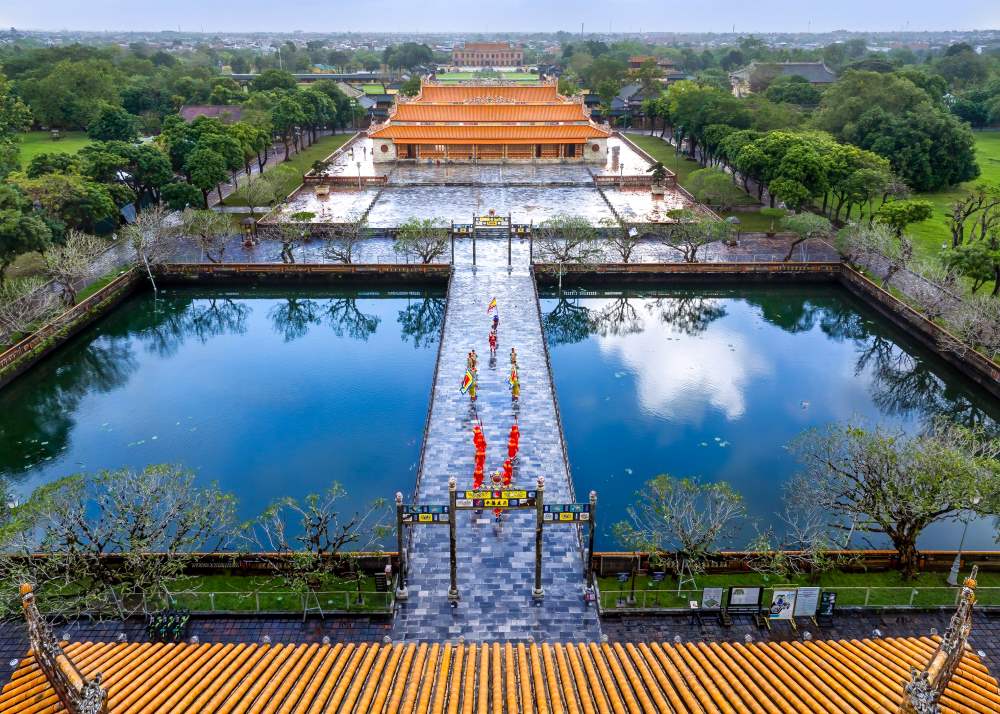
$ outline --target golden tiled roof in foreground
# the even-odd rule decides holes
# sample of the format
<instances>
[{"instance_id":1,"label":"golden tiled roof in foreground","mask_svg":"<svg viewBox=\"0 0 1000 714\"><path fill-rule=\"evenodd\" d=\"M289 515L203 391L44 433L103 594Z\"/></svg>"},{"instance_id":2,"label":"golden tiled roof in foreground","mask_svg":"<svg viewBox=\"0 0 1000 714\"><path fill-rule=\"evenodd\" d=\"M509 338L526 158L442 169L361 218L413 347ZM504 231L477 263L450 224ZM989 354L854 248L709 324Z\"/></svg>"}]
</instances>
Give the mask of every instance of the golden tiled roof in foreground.
<instances>
[{"instance_id":1,"label":"golden tiled roof in foreground","mask_svg":"<svg viewBox=\"0 0 1000 714\"><path fill-rule=\"evenodd\" d=\"M922 668L936 649L938 637L864 640L741 644L606 644L542 645L360 644L313 645L71 643L64 648L88 678L101 671L110 711L137 714L168 712L310 712L495 714L521 712L532 714L611 712L618 714L685 712L897 712L911 665ZM942 712L1000 712L998 684L975 655L967 651L941 701ZM34 714L65 711L32 657L25 657L0 695L0 713Z\"/></svg>"}]
</instances>

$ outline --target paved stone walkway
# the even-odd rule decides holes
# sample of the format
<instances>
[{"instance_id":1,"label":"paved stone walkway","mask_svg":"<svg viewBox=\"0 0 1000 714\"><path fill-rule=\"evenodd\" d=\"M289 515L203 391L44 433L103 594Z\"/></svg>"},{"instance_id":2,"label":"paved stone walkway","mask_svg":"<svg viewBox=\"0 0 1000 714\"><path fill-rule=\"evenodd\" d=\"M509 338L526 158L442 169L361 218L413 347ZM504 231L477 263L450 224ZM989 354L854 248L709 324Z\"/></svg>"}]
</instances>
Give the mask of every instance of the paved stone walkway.
<instances>
[{"instance_id":1,"label":"paved stone walkway","mask_svg":"<svg viewBox=\"0 0 1000 714\"><path fill-rule=\"evenodd\" d=\"M432 410L415 502L422 504L448 503L448 477L457 476L460 489L471 488L474 459L471 428L477 416L482 422L487 442L486 475L502 466L510 428L516 416L522 436L514 485L533 489L537 476L545 476L545 501L571 502L572 490L562 450L562 439L542 341L535 289L525 260L521 259L510 274L506 268L457 265L449 294L446 324L434 390ZM399 606L393 631L393 640L440 640L463 637L467 640L586 640L600 636L596 610L584 603L583 559L575 526L550 526L544 530L543 565L544 600L533 601L535 512L510 511L499 528L488 510L480 515L473 511L458 511L458 583L461 599L454 608L447 598L450 580L447 526L414 526L410 558L409 601ZM480 357L478 399L474 408L459 387L466 368L466 354L474 347ZM500 317L498 357L491 364L487 342L490 320L486 310L491 297L497 297ZM517 347L522 392L519 406L512 406L507 382L510 346Z\"/></svg>"}]
</instances>

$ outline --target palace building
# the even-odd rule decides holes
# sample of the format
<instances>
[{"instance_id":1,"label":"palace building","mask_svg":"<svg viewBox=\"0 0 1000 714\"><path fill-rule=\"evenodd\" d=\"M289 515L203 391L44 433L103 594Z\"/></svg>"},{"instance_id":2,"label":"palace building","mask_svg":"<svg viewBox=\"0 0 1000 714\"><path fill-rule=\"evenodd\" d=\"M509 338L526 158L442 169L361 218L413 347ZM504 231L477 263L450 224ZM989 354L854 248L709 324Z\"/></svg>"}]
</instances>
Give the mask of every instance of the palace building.
<instances>
[{"instance_id":1,"label":"palace building","mask_svg":"<svg viewBox=\"0 0 1000 714\"><path fill-rule=\"evenodd\" d=\"M452 53L452 61L454 65L469 67L517 67L523 65L523 50L520 45L508 42L467 42L462 45L454 46Z\"/></svg>"},{"instance_id":2,"label":"palace building","mask_svg":"<svg viewBox=\"0 0 1000 714\"><path fill-rule=\"evenodd\" d=\"M612 133L609 127L599 125L592 120L581 98L569 98L558 94L556 83L467 83L447 85L424 81L418 95L412 98L398 97L386 122L370 127L368 134L374 143L374 161L419 160L469 162L606 162L607 140Z\"/></svg>"}]
</instances>

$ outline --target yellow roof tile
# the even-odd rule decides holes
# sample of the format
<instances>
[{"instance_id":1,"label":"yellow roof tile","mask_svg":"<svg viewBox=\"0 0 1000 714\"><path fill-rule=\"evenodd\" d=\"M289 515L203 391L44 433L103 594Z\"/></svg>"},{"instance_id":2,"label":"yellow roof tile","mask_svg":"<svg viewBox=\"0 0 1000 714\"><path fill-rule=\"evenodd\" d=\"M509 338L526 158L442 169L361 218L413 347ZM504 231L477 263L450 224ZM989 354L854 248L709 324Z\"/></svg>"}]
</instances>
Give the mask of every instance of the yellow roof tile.
<instances>
[{"instance_id":1,"label":"yellow roof tile","mask_svg":"<svg viewBox=\"0 0 1000 714\"><path fill-rule=\"evenodd\" d=\"M912 666L923 667L939 642L931 638L889 639L741 644L583 644L379 645L132 644L72 643L64 648L86 677L101 671L111 713L198 712L364 713L429 712L434 714L585 713L658 714L662 712L896 712ZM940 703L943 712L1000 712L998 684L974 654L967 651ZM29 652L0 694L0 713L36 714L65 711Z\"/></svg>"}]
</instances>

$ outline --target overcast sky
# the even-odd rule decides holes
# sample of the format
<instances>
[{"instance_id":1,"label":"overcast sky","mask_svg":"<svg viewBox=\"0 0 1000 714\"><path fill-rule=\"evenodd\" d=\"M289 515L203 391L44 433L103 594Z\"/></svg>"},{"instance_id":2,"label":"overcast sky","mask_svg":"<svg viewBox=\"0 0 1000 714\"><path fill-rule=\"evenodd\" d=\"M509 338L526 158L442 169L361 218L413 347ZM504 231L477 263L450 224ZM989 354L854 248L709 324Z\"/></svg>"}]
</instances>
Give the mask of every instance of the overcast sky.
<instances>
[{"instance_id":1,"label":"overcast sky","mask_svg":"<svg viewBox=\"0 0 1000 714\"><path fill-rule=\"evenodd\" d=\"M973 29L1000 28L1000 0L838 0L834 2L812 2L808 0L701 0L683 3L660 0L289 0L86 0L0 0L0 27L13 26L22 29L129 30L242 31L484 31L579 31L582 22L586 31L733 31L824 31L840 29L867 31Z\"/></svg>"}]
</instances>

